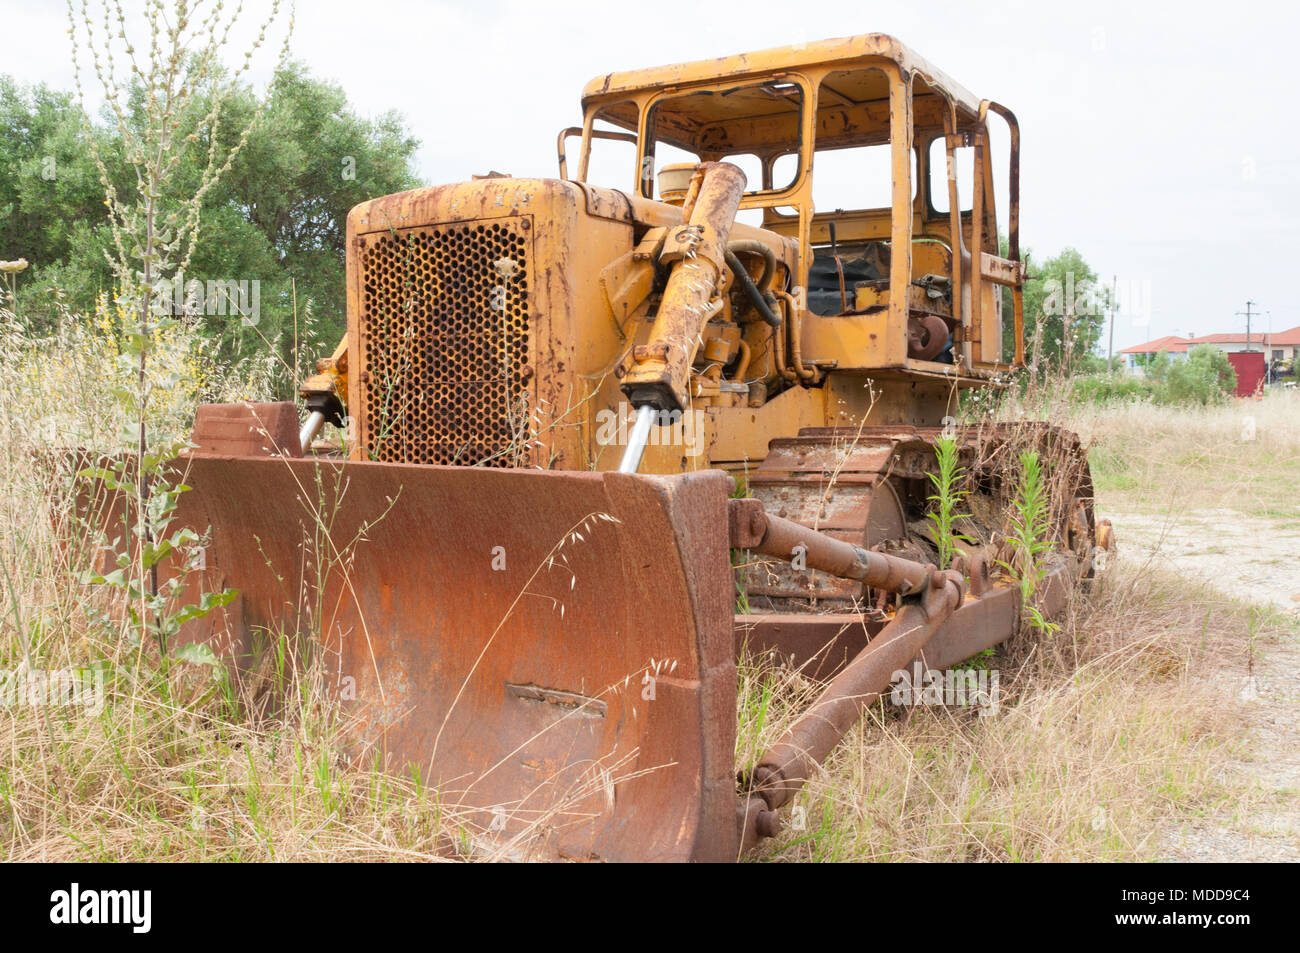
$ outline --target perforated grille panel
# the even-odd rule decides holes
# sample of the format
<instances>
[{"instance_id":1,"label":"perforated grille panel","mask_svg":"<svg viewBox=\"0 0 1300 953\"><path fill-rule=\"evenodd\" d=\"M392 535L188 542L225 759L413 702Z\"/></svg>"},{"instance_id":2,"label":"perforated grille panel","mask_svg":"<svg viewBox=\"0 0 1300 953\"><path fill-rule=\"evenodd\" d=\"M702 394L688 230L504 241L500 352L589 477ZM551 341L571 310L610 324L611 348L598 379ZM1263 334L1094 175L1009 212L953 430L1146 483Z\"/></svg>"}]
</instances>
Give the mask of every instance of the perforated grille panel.
<instances>
[{"instance_id":1,"label":"perforated grille panel","mask_svg":"<svg viewBox=\"0 0 1300 953\"><path fill-rule=\"evenodd\" d=\"M364 424L361 435L368 458L382 461L508 467L528 464L529 422L535 383L520 374L530 364L530 240L521 217L477 223L422 227L381 235L364 236L361 249L360 332Z\"/></svg>"}]
</instances>

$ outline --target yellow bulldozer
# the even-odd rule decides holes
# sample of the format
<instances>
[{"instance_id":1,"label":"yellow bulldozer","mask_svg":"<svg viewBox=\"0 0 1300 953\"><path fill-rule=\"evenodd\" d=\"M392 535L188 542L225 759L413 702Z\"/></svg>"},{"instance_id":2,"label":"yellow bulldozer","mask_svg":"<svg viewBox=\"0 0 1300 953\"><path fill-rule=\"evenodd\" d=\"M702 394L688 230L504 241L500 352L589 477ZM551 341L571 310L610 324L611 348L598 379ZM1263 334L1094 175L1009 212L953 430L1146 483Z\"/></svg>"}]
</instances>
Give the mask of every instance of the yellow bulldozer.
<instances>
[{"instance_id":1,"label":"yellow bulldozer","mask_svg":"<svg viewBox=\"0 0 1300 953\"><path fill-rule=\"evenodd\" d=\"M962 392L1000 386L1023 361L1018 214L1018 122L1007 108L972 94L888 35L866 35L596 78L583 90L582 125L560 132L558 178L518 178L498 173L365 201L346 221L347 337L302 386L305 420L293 403L200 406L178 519L211 537L194 588L239 591L236 600L188 629L241 667L270 632L311 631L348 717L349 754L419 775L491 837L517 839L520 855L618 860L732 860L782 828L782 810L901 669L950 667L1021 631L1028 607L1049 616L1090 572L1106 531L1095 523L1088 466L1076 436L1038 423L956 429ZM822 694L756 764L736 764L737 652L779 652L826 683ZM1011 544L1016 451L1026 447L1049 461L1050 520L1029 586ZM963 508L952 525L932 518L938 445L948 436L965 473ZM1009 197L1001 252L994 167Z\"/></svg>"}]
</instances>

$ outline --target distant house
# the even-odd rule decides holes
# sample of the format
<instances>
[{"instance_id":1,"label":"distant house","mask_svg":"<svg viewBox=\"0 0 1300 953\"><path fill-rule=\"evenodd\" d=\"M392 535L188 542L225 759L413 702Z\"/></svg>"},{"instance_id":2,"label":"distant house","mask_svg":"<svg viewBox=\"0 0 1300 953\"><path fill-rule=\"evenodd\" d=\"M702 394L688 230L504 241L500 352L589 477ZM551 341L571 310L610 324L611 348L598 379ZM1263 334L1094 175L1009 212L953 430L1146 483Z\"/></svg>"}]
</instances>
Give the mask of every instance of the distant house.
<instances>
[{"instance_id":1,"label":"distant house","mask_svg":"<svg viewBox=\"0 0 1300 953\"><path fill-rule=\"evenodd\" d=\"M1294 362L1300 355L1300 325L1287 330L1264 336L1263 342L1269 353L1270 360L1288 362Z\"/></svg>"},{"instance_id":2,"label":"distant house","mask_svg":"<svg viewBox=\"0 0 1300 953\"><path fill-rule=\"evenodd\" d=\"M1300 349L1300 326L1272 333L1252 329L1249 342L1244 331L1212 334L1199 337L1166 336L1118 351L1124 357L1126 367L1133 371L1139 369L1159 353L1166 353L1174 360L1184 359L1190 348L1202 344L1211 345L1230 355L1253 351L1266 352L1267 361L1291 362L1295 360Z\"/></svg>"},{"instance_id":3,"label":"distant house","mask_svg":"<svg viewBox=\"0 0 1300 953\"><path fill-rule=\"evenodd\" d=\"M1206 335L1189 341L1189 344L1209 344L1228 354L1241 353L1250 351L1265 352L1268 360L1289 361L1294 359L1297 348L1300 344L1300 326L1288 330L1274 333L1252 331L1249 342L1243 332Z\"/></svg>"},{"instance_id":4,"label":"distant house","mask_svg":"<svg viewBox=\"0 0 1300 953\"><path fill-rule=\"evenodd\" d=\"M1174 335L1168 335L1148 342L1123 349L1118 352L1124 359L1126 368L1132 371L1139 371L1159 353L1166 353L1174 360L1184 359L1193 339Z\"/></svg>"}]
</instances>

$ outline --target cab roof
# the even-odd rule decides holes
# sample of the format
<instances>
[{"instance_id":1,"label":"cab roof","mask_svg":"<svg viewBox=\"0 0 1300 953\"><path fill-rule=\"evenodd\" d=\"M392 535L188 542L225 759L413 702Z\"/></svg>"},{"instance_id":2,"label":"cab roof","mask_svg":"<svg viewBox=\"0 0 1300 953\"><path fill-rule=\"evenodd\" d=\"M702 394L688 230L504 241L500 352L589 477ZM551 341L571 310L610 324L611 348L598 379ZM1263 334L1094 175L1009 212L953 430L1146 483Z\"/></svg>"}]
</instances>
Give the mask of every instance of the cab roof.
<instances>
[{"instance_id":1,"label":"cab roof","mask_svg":"<svg viewBox=\"0 0 1300 953\"><path fill-rule=\"evenodd\" d=\"M977 114L981 100L893 37L877 33L799 44L681 64L605 74L590 81L582 92L583 111L592 103L660 88L766 76L776 71L826 66L838 69L869 68L883 60L891 61L905 73L921 79L928 87L941 89L960 107Z\"/></svg>"}]
</instances>

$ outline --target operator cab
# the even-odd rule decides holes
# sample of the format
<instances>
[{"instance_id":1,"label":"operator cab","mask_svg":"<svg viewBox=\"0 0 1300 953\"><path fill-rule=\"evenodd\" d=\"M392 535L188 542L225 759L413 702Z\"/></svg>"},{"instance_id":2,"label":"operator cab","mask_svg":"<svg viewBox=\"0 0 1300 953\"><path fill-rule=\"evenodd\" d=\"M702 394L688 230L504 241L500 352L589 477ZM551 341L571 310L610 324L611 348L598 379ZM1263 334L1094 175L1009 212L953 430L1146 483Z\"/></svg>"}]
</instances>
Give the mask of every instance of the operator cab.
<instances>
[{"instance_id":1,"label":"operator cab","mask_svg":"<svg viewBox=\"0 0 1300 953\"><path fill-rule=\"evenodd\" d=\"M809 314L830 320L889 315L889 335L907 339L907 354L885 347L864 359L867 366L926 365L960 365L964 374L1004 367L1002 286L1012 288L1019 303L1017 133L1014 116L996 104L980 100L889 37L876 34L661 69L612 74L589 83L584 100L583 135L578 179L625 190L644 199L672 202L681 191L681 170L700 162L727 161L745 170L748 185L736 220L795 240L799 249L793 291ZM990 112L1003 119L1009 136L1010 249L1005 259L999 247L988 120ZM816 347L818 320L806 327Z\"/></svg>"}]
</instances>

